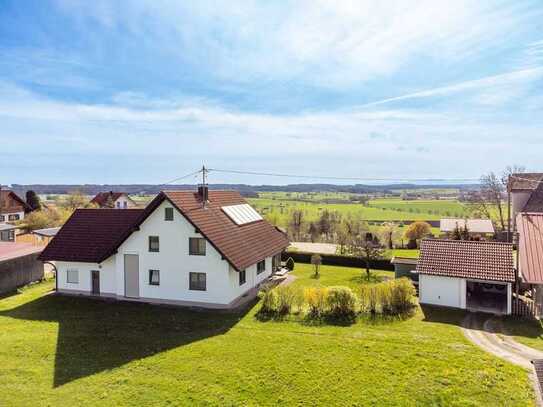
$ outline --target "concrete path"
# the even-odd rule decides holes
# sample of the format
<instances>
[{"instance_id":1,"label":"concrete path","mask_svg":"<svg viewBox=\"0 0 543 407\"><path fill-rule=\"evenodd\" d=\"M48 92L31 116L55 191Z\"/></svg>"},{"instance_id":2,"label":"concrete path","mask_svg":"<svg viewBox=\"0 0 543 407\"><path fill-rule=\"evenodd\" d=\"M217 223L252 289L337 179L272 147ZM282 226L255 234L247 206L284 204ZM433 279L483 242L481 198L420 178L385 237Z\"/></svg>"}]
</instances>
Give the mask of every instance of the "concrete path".
<instances>
[{"instance_id":1,"label":"concrete path","mask_svg":"<svg viewBox=\"0 0 543 407\"><path fill-rule=\"evenodd\" d=\"M496 334L496 332L503 332L501 319L485 314L469 313L462 323L462 329L465 336L475 344L484 350L510 362L529 370L529 376L533 386L536 396L536 405L543 406L540 388L531 361L535 359L543 359L543 352L534 349L519 343L509 336L501 334Z\"/></svg>"}]
</instances>

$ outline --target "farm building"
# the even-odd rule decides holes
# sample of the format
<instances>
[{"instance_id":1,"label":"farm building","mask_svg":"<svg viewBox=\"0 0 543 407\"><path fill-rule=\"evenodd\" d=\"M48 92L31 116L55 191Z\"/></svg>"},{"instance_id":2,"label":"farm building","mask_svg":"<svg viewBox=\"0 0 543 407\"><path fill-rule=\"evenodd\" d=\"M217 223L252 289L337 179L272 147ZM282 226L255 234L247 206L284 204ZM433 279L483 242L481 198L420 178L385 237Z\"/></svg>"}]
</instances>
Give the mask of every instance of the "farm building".
<instances>
[{"instance_id":1,"label":"farm building","mask_svg":"<svg viewBox=\"0 0 543 407\"><path fill-rule=\"evenodd\" d=\"M15 222L24 218L25 214L32 210L27 203L14 192L10 190L0 189L0 223L7 222Z\"/></svg>"},{"instance_id":2,"label":"farm building","mask_svg":"<svg viewBox=\"0 0 543 407\"><path fill-rule=\"evenodd\" d=\"M5 293L32 282L41 280L44 276L44 266L42 262L38 260L38 256L43 249L30 244L7 242L0 242L0 293Z\"/></svg>"},{"instance_id":3,"label":"farm building","mask_svg":"<svg viewBox=\"0 0 543 407\"><path fill-rule=\"evenodd\" d=\"M113 209L81 209L76 211L45 249L40 258L56 262L58 273L58 292L102 296L140 301L217 308L232 308L250 294L256 294L257 287L266 280L280 263L280 254L289 244L287 237L266 221L235 191L208 191L206 187L200 187L198 192L186 191L163 191L144 209L129 209L121 211Z\"/></svg>"},{"instance_id":4,"label":"farm building","mask_svg":"<svg viewBox=\"0 0 543 407\"><path fill-rule=\"evenodd\" d=\"M419 296L421 304L430 304L500 314L510 314L512 307L512 285L515 281L515 272L513 262L513 244L487 241L469 241L426 239L421 242L421 253L416 269L419 275Z\"/></svg>"},{"instance_id":5,"label":"farm building","mask_svg":"<svg viewBox=\"0 0 543 407\"><path fill-rule=\"evenodd\" d=\"M440 220L440 231L443 233L449 234L453 233L456 229L463 230L467 228L470 237L481 237L490 236L494 235L495 231L492 221L489 219L457 219L448 218Z\"/></svg>"},{"instance_id":6,"label":"farm building","mask_svg":"<svg viewBox=\"0 0 543 407\"><path fill-rule=\"evenodd\" d=\"M518 243L518 268L520 278L523 283L529 286L531 294L536 306L535 315L542 315L543 311L543 213L520 213L517 217Z\"/></svg>"}]
</instances>

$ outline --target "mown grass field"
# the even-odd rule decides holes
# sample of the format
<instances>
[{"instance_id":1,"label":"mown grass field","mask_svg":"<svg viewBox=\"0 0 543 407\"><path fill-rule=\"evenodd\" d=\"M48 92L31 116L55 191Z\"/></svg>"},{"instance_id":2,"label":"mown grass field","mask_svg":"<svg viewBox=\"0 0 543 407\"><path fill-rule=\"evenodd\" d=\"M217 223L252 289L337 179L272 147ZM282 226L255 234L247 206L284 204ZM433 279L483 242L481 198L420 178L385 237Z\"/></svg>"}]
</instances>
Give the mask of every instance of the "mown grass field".
<instances>
[{"instance_id":1,"label":"mown grass field","mask_svg":"<svg viewBox=\"0 0 543 407\"><path fill-rule=\"evenodd\" d=\"M504 333L513 336L515 340L527 346L543 351L543 326L541 321L529 319L520 319L511 317L504 320Z\"/></svg>"},{"instance_id":2,"label":"mown grass field","mask_svg":"<svg viewBox=\"0 0 543 407\"><path fill-rule=\"evenodd\" d=\"M259 304L242 313L201 312L131 303L108 303L88 299L45 295L54 287L52 282L25 289L21 294L0 298L0 406L59 405L192 405L251 406L282 405L363 405L432 406L533 405L533 394L526 372L484 352L467 341L457 326L464 314L453 310L424 309L408 320L384 321L362 321L350 326L316 326L297 321L278 321L260 322L255 317ZM310 277L311 265L296 265L297 284L346 284L356 287L361 270L323 266L317 283Z\"/></svg>"}]
</instances>

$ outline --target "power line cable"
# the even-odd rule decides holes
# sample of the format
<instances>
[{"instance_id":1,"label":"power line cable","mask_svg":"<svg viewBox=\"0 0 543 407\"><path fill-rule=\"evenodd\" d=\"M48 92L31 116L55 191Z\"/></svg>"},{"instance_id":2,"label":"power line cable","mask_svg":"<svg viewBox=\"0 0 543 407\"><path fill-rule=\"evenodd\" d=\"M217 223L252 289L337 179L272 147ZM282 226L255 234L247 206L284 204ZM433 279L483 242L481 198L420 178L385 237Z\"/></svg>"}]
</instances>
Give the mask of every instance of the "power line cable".
<instances>
[{"instance_id":1,"label":"power line cable","mask_svg":"<svg viewBox=\"0 0 543 407\"><path fill-rule=\"evenodd\" d=\"M168 185L169 184L179 181L183 179L190 178L188 177L194 176L202 172L202 168L198 170L185 175L176 178L164 183L158 184L158 186Z\"/></svg>"},{"instance_id":2,"label":"power line cable","mask_svg":"<svg viewBox=\"0 0 543 407\"><path fill-rule=\"evenodd\" d=\"M384 178L362 177L349 177L327 176L317 176L298 174L276 173L262 172L252 171L232 170L212 168L209 168L208 171L213 172L227 173L245 175L267 176L278 177L292 178L315 179L337 180L354 181L393 181L412 182L416 181L421 182L438 182L436 181L445 182L443 181L455 182L478 181L478 179L472 178L440 178L436 179L426 178Z\"/></svg>"}]
</instances>

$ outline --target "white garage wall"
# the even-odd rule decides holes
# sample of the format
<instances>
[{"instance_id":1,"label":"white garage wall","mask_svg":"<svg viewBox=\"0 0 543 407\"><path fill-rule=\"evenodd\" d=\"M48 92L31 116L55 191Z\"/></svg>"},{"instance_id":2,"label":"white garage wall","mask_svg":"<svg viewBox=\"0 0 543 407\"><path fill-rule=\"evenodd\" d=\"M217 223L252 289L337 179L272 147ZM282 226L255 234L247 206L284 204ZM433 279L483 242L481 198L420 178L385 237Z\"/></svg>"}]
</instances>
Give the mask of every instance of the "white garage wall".
<instances>
[{"instance_id":1,"label":"white garage wall","mask_svg":"<svg viewBox=\"0 0 543 407\"><path fill-rule=\"evenodd\" d=\"M464 279L420 274L419 277L419 293L420 303L452 307L466 309L466 283Z\"/></svg>"}]
</instances>

